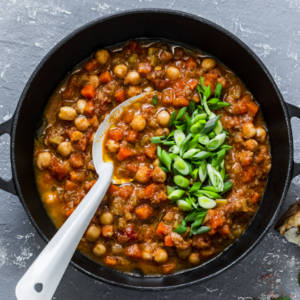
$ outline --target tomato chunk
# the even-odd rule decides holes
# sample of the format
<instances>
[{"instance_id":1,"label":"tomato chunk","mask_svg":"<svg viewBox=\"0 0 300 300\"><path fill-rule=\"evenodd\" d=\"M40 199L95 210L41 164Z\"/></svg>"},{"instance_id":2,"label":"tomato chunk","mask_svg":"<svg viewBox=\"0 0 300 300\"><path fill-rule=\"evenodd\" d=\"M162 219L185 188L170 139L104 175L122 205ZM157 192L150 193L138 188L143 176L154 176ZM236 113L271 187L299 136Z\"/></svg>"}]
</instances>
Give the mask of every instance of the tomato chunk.
<instances>
[{"instance_id":1,"label":"tomato chunk","mask_svg":"<svg viewBox=\"0 0 300 300\"><path fill-rule=\"evenodd\" d=\"M125 255L130 258L135 259L141 259L142 257L142 255L138 245L136 244L134 244L125 248Z\"/></svg>"},{"instance_id":2,"label":"tomato chunk","mask_svg":"<svg viewBox=\"0 0 300 300\"><path fill-rule=\"evenodd\" d=\"M116 92L114 96L117 102L121 103L125 101L126 97L125 96L125 92L123 88L120 89Z\"/></svg>"},{"instance_id":3,"label":"tomato chunk","mask_svg":"<svg viewBox=\"0 0 300 300\"><path fill-rule=\"evenodd\" d=\"M87 61L83 64L83 66L88 72L92 72L100 67L100 66L99 62L95 59L93 59L95 58L91 59Z\"/></svg>"},{"instance_id":4,"label":"tomato chunk","mask_svg":"<svg viewBox=\"0 0 300 300\"><path fill-rule=\"evenodd\" d=\"M170 234L168 235L166 235L164 239L165 246L170 247L174 247L174 243Z\"/></svg>"},{"instance_id":5,"label":"tomato chunk","mask_svg":"<svg viewBox=\"0 0 300 300\"><path fill-rule=\"evenodd\" d=\"M99 77L99 82L102 83L107 83L111 81L112 81L112 77L109 71L104 71L106 72L101 73Z\"/></svg>"},{"instance_id":6,"label":"tomato chunk","mask_svg":"<svg viewBox=\"0 0 300 300\"><path fill-rule=\"evenodd\" d=\"M163 222L160 222L157 227L156 230L156 234L159 235L166 235L170 233L172 231L172 227L164 224Z\"/></svg>"},{"instance_id":7,"label":"tomato chunk","mask_svg":"<svg viewBox=\"0 0 300 300\"><path fill-rule=\"evenodd\" d=\"M90 83L89 83L84 86L84 87L81 91L82 96L83 96L88 99L91 99L95 97L96 95L96 90L94 86Z\"/></svg>"},{"instance_id":8,"label":"tomato chunk","mask_svg":"<svg viewBox=\"0 0 300 300\"><path fill-rule=\"evenodd\" d=\"M134 154L133 151L125 146L121 145L121 146L117 155L117 159L120 161L126 160L127 159L133 155Z\"/></svg>"},{"instance_id":9,"label":"tomato chunk","mask_svg":"<svg viewBox=\"0 0 300 300\"><path fill-rule=\"evenodd\" d=\"M108 138L118 142L122 140L123 136L123 131L121 129L117 128L113 129L111 129L108 133Z\"/></svg>"},{"instance_id":10,"label":"tomato chunk","mask_svg":"<svg viewBox=\"0 0 300 300\"><path fill-rule=\"evenodd\" d=\"M150 205L146 204L143 205L135 209L135 212L138 218L142 220L144 220L150 217L153 213L153 209Z\"/></svg>"}]
</instances>

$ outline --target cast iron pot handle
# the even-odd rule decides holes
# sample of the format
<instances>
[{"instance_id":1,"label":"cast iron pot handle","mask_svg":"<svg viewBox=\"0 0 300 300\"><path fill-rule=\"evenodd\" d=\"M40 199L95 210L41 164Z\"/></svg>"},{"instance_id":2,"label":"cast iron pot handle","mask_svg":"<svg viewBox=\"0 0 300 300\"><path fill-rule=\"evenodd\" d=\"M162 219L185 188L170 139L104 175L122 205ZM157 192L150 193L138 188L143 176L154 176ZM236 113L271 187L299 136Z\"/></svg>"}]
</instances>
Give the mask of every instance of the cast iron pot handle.
<instances>
[{"instance_id":1,"label":"cast iron pot handle","mask_svg":"<svg viewBox=\"0 0 300 300\"><path fill-rule=\"evenodd\" d=\"M5 181L4 179L0 178L0 189L4 190L15 195L17 195L13 179L8 180L10 181ZM0 125L0 136L4 135L2 134L8 133L11 137L11 131L13 118L11 118L11 119L1 124Z\"/></svg>"},{"instance_id":2,"label":"cast iron pot handle","mask_svg":"<svg viewBox=\"0 0 300 300\"><path fill-rule=\"evenodd\" d=\"M288 110L288 111L290 118L294 117L298 117L300 120L300 108L297 107L291 104L287 103L286 103ZM293 178L300 174L300 163L295 163L294 161L293 165L293 169L292 178Z\"/></svg>"}]
</instances>

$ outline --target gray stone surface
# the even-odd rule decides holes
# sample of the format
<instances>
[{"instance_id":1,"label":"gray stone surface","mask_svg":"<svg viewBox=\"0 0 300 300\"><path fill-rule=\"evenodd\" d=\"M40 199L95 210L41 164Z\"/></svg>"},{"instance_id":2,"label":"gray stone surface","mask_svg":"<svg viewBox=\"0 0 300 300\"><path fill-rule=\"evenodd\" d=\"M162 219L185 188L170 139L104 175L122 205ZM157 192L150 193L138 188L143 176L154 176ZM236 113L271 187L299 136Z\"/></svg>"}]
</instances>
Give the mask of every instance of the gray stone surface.
<instances>
[{"instance_id":1,"label":"gray stone surface","mask_svg":"<svg viewBox=\"0 0 300 300\"><path fill-rule=\"evenodd\" d=\"M188 0L51 0L47 1L29 0L1 0L0 21L0 122L7 120L12 116L21 93L29 77L44 55L60 40L75 29L100 16L137 8L169 8L196 14L217 23L236 35L255 51L271 72L286 101L299 106L300 58L300 0ZM270 295L280 295L284 294L300 300L300 288L297 282L300 265L299 248L291 244L271 229L262 242L248 257L225 273L209 281L189 288L167 292L140 292L113 287L96 281L69 267L53 299L63 300L96 299L200 299L213 300L234 299L244 300L257 299L270 299ZM17 197L0 190L0 299L6 300L15 299L14 289L17 282L45 245L30 223ZM8 180L11 176L9 157L9 136L5 135L0 138L0 176ZM300 176L292 182L283 210L296 200L300 192ZM300 120L292 120L295 143L295 159L300 162Z\"/></svg>"}]
</instances>

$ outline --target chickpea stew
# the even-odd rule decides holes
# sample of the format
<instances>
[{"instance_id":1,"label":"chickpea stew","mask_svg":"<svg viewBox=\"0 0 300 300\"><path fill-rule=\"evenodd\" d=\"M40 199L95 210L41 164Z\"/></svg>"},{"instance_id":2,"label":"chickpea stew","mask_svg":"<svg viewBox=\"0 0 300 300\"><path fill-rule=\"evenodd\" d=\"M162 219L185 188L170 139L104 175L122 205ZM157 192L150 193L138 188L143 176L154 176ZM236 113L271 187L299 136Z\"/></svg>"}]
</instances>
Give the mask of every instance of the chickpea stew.
<instances>
[{"instance_id":1,"label":"chickpea stew","mask_svg":"<svg viewBox=\"0 0 300 300\"><path fill-rule=\"evenodd\" d=\"M53 94L44 112L43 124L37 131L34 152L34 164L38 189L48 214L58 228L64 223L98 179L93 163L92 152L93 137L98 127L111 110L124 101L143 92L148 92L145 97L124 110L107 134L104 146L104 159L114 163L114 177L129 182L121 185L111 184L108 191L80 242L79 250L101 264L128 273L139 268L145 275L156 275L169 274L197 266L219 254L243 233L255 214L262 198L271 164L270 150L267 131L258 105L251 94L237 77L223 65L199 51L161 42L130 41L121 47L99 50L75 69L62 83Z\"/></svg>"}]
</instances>

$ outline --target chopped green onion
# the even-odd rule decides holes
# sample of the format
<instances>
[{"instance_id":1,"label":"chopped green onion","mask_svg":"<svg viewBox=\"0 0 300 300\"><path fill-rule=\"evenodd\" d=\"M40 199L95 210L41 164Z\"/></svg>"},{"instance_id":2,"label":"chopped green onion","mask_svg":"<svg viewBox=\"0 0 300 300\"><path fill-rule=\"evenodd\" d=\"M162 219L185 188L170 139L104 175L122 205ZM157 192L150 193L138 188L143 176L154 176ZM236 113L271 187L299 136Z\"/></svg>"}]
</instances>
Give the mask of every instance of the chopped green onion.
<instances>
[{"instance_id":1,"label":"chopped green onion","mask_svg":"<svg viewBox=\"0 0 300 300\"><path fill-rule=\"evenodd\" d=\"M202 186L202 182L195 182L191 188L190 187L189 193L193 193L198 191L201 187Z\"/></svg>"},{"instance_id":2,"label":"chopped green onion","mask_svg":"<svg viewBox=\"0 0 300 300\"><path fill-rule=\"evenodd\" d=\"M231 181L227 181L224 183L224 187L222 193L223 194L229 191L232 187L233 183Z\"/></svg>"},{"instance_id":3,"label":"chopped green onion","mask_svg":"<svg viewBox=\"0 0 300 300\"><path fill-rule=\"evenodd\" d=\"M193 208L192 207L189 203L184 200L177 200L176 203L179 209L183 211L189 211Z\"/></svg>"},{"instance_id":4,"label":"chopped green onion","mask_svg":"<svg viewBox=\"0 0 300 300\"><path fill-rule=\"evenodd\" d=\"M189 143L188 146L188 150L196 148L198 145L198 139L200 135L198 134L197 133Z\"/></svg>"},{"instance_id":5,"label":"chopped green onion","mask_svg":"<svg viewBox=\"0 0 300 300\"><path fill-rule=\"evenodd\" d=\"M212 139L216 137L215 133L213 131L209 133L208 136L211 140Z\"/></svg>"},{"instance_id":6,"label":"chopped green onion","mask_svg":"<svg viewBox=\"0 0 300 300\"><path fill-rule=\"evenodd\" d=\"M198 153L192 157L190 158L193 160L197 159L198 160L203 160L210 157L211 155L212 157L212 153L210 152L204 151L202 151Z\"/></svg>"},{"instance_id":7,"label":"chopped green onion","mask_svg":"<svg viewBox=\"0 0 300 300\"><path fill-rule=\"evenodd\" d=\"M208 151L213 151L220 147L224 142L226 137L226 134L224 133L220 133L222 134L217 135L214 139L210 140L206 147Z\"/></svg>"},{"instance_id":8,"label":"chopped green onion","mask_svg":"<svg viewBox=\"0 0 300 300\"><path fill-rule=\"evenodd\" d=\"M166 188L168 197L173 191L175 191L175 187L172 187L167 185Z\"/></svg>"},{"instance_id":9,"label":"chopped green onion","mask_svg":"<svg viewBox=\"0 0 300 300\"><path fill-rule=\"evenodd\" d=\"M163 141L162 144L166 146L171 146L175 145L175 142L173 141Z\"/></svg>"},{"instance_id":10,"label":"chopped green onion","mask_svg":"<svg viewBox=\"0 0 300 300\"><path fill-rule=\"evenodd\" d=\"M162 150L161 157L160 161L166 166L169 171L171 171L171 166L172 160L171 158L165 150Z\"/></svg>"},{"instance_id":11,"label":"chopped green onion","mask_svg":"<svg viewBox=\"0 0 300 300\"><path fill-rule=\"evenodd\" d=\"M198 122L194 124L193 124L190 129L190 132L195 134L200 133L203 128L203 127L206 125L199 122Z\"/></svg>"},{"instance_id":12,"label":"chopped green onion","mask_svg":"<svg viewBox=\"0 0 300 300\"><path fill-rule=\"evenodd\" d=\"M187 113L185 113L185 119L187 126L187 133L190 133L190 128L192 125L191 120Z\"/></svg>"},{"instance_id":13,"label":"chopped green onion","mask_svg":"<svg viewBox=\"0 0 300 300\"><path fill-rule=\"evenodd\" d=\"M191 226L191 234L197 234L198 230L202 227L201 225L207 212L202 212L198 214L197 214L196 218L194 222Z\"/></svg>"},{"instance_id":14,"label":"chopped green onion","mask_svg":"<svg viewBox=\"0 0 300 300\"><path fill-rule=\"evenodd\" d=\"M158 99L156 95L154 95L152 99L152 103L155 107L157 105Z\"/></svg>"},{"instance_id":15,"label":"chopped green onion","mask_svg":"<svg viewBox=\"0 0 300 300\"><path fill-rule=\"evenodd\" d=\"M185 159L188 159L197 153L201 151L198 149L191 149L189 150L188 151L184 153L182 157Z\"/></svg>"},{"instance_id":16,"label":"chopped green onion","mask_svg":"<svg viewBox=\"0 0 300 300\"><path fill-rule=\"evenodd\" d=\"M180 151L178 146L174 145L169 148L169 152L172 152L174 154L179 154L179 150Z\"/></svg>"},{"instance_id":17,"label":"chopped green onion","mask_svg":"<svg viewBox=\"0 0 300 300\"><path fill-rule=\"evenodd\" d=\"M202 183L203 182L204 182L207 176L207 162L205 159L200 166L199 169L199 177Z\"/></svg>"},{"instance_id":18,"label":"chopped green onion","mask_svg":"<svg viewBox=\"0 0 300 300\"><path fill-rule=\"evenodd\" d=\"M189 180L186 178L180 175L176 175L178 176L174 176L174 180L175 184L181 187L186 188L189 186ZM219 198L221 198L220 196Z\"/></svg>"},{"instance_id":19,"label":"chopped green onion","mask_svg":"<svg viewBox=\"0 0 300 300\"><path fill-rule=\"evenodd\" d=\"M160 146L157 146L157 155L159 159L160 161L161 159L162 150Z\"/></svg>"},{"instance_id":20,"label":"chopped green onion","mask_svg":"<svg viewBox=\"0 0 300 300\"><path fill-rule=\"evenodd\" d=\"M163 171L167 173L170 172L166 167L161 164L163 163L159 163L159 165L158 165Z\"/></svg>"},{"instance_id":21,"label":"chopped green onion","mask_svg":"<svg viewBox=\"0 0 300 300\"><path fill-rule=\"evenodd\" d=\"M189 141L192 137L192 135L193 134L189 133L182 142L179 148L180 148L180 155L182 156L185 151L186 151L188 147Z\"/></svg>"},{"instance_id":22,"label":"chopped green onion","mask_svg":"<svg viewBox=\"0 0 300 300\"><path fill-rule=\"evenodd\" d=\"M199 169L197 168L195 168L192 173L191 175L193 179L194 177L195 181L197 178Z\"/></svg>"},{"instance_id":23,"label":"chopped green onion","mask_svg":"<svg viewBox=\"0 0 300 300\"><path fill-rule=\"evenodd\" d=\"M176 116L176 120L181 120L183 117L187 109L187 107L183 107L178 113L177 118Z\"/></svg>"},{"instance_id":24,"label":"chopped green onion","mask_svg":"<svg viewBox=\"0 0 300 300\"><path fill-rule=\"evenodd\" d=\"M199 197L198 198L198 202L200 206L206 209L211 209L215 207L216 206L216 202L213 200L205 196L201 196Z\"/></svg>"},{"instance_id":25,"label":"chopped green onion","mask_svg":"<svg viewBox=\"0 0 300 300\"><path fill-rule=\"evenodd\" d=\"M227 145L223 145L222 144L221 149L225 149L226 151L231 149L234 147Z\"/></svg>"},{"instance_id":26,"label":"chopped green onion","mask_svg":"<svg viewBox=\"0 0 300 300\"><path fill-rule=\"evenodd\" d=\"M204 190L199 190L198 193L201 193L206 196L212 199L221 199L222 197L218 194L215 192Z\"/></svg>"},{"instance_id":27,"label":"chopped green onion","mask_svg":"<svg viewBox=\"0 0 300 300\"><path fill-rule=\"evenodd\" d=\"M185 137L185 135L183 131L181 130L175 130L174 136L175 142L178 147L180 147L181 143L184 141Z\"/></svg>"},{"instance_id":28,"label":"chopped green onion","mask_svg":"<svg viewBox=\"0 0 300 300\"><path fill-rule=\"evenodd\" d=\"M224 182L226 182L229 178L230 177L229 174L226 174L224 177Z\"/></svg>"},{"instance_id":29,"label":"chopped green onion","mask_svg":"<svg viewBox=\"0 0 300 300\"><path fill-rule=\"evenodd\" d=\"M222 123L219 121L218 121L216 126L214 130L214 133L217 135L222 133L223 129Z\"/></svg>"},{"instance_id":30,"label":"chopped green onion","mask_svg":"<svg viewBox=\"0 0 300 300\"><path fill-rule=\"evenodd\" d=\"M192 115L196 108L195 104L195 100L192 100L189 104L187 109L190 116L192 116Z\"/></svg>"},{"instance_id":31,"label":"chopped green onion","mask_svg":"<svg viewBox=\"0 0 300 300\"><path fill-rule=\"evenodd\" d=\"M212 156L212 161L211 165L214 167L215 167L221 164L221 163L224 159L226 152L226 150L224 149L222 149L216 153Z\"/></svg>"},{"instance_id":32,"label":"chopped green onion","mask_svg":"<svg viewBox=\"0 0 300 300\"><path fill-rule=\"evenodd\" d=\"M213 98L208 101L207 102L207 103L209 106L215 104L217 104L220 100L217 98Z\"/></svg>"},{"instance_id":33,"label":"chopped green onion","mask_svg":"<svg viewBox=\"0 0 300 300\"><path fill-rule=\"evenodd\" d=\"M168 135L167 140L173 139L174 137L175 130L174 130Z\"/></svg>"},{"instance_id":34,"label":"chopped green onion","mask_svg":"<svg viewBox=\"0 0 300 300\"><path fill-rule=\"evenodd\" d=\"M218 82L215 89L215 97L219 99L220 99L222 90L222 84L219 82Z\"/></svg>"},{"instance_id":35,"label":"chopped green onion","mask_svg":"<svg viewBox=\"0 0 300 300\"><path fill-rule=\"evenodd\" d=\"M174 160L174 167L177 171L183 175L188 175L189 173L189 167L185 161L181 158L180 157L176 157Z\"/></svg>"},{"instance_id":36,"label":"chopped green onion","mask_svg":"<svg viewBox=\"0 0 300 300\"><path fill-rule=\"evenodd\" d=\"M200 134L198 141L199 143L203 145L207 145L209 142L209 137L205 134Z\"/></svg>"},{"instance_id":37,"label":"chopped green onion","mask_svg":"<svg viewBox=\"0 0 300 300\"><path fill-rule=\"evenodd\" d=\"M183 190L176 190L174 191L167 197L171 200L179 200L185 193L185 191Z\"/></svg>"},{"instance_id":38,"label":"chopped green onion","mask_svg":"<svg viewBox=\"0 0 300 300\"><path fill-rule=\"evenodd\" d=\"M225 167L224 160L221 164L222 170L221 168L220 174L224 182L225 174Z\"/></svg>"},{"instance_id":39,"label":"chopped green onion","mask_svg":"<svg viewBox=\"0 0 300 300\"><path fill-rule=\"evenodd\" d=\"M179 234L181 234L185 233L188 229L187 227L180 225L178 225L176 229L172 230L175 232Z\"/></svg>"},{"instance_id":40,"label":"chopped green onion","mask_svg":"<svg viewBox=\"0 0 300 300\"><path fill-rule=\"evenodd\" d=\"M174 125L178 130L185 131L186 129L186 123L183 121L176 121L175 120Z\"/></svg>"},{"instance_id":41,"label":"chopped green onion","mask_svg":"<svg viewBox=\"0 0 300 300\"><path fill-rule=\"evenodd\" d=\"M213 192L217 192L219 191L212 186L204 186L203 185L202 190L205 190Z\"/></svg>"},{"instance_id":42,"label":"chopped green onion","mask_svg":"<svg viewBox=\"0 0 300 300\"><path fill-rule=\"evenodd\" d=\"M151 143L156 144L162 143L161 136L157 136L150 138Z\"/></svg>"},{"instance_id":43,"label":"chopped green onion","mask_svg":"<svg viewBox=\"0 0 300 300\"><path fill-rule=\"evenodd\" d=\"M216 104L214 104L210 106L210 109L215 110L217 110L221 108L226 107L232 105L229 103L223 102L219 102Z\"/></svg>"},{"instance_id":44,"label":"chopped green onion","mask_svg":"<svg viewBox=\"0 0 300 300\"><path fill-rule=\"evenodd\" d=\"M193 231L190 232L195 235L205 233L210 231L211 229L211 228L206 226L202 226L200 227L195 231L191 232Z\"/></svg>"},{"instance_id":45,"label":"chopped green onion","mask_svg":"<svg viewBox=\"0 0 300 300\"><path fill-rule=\"evenodd\" d=\"M173 160L175 159L175 157L179 156L177 154L169 153L169 157Z\"/></svg>"},{"instance_id":46,"label":"chopped green onion","mask_svg":"<svg viewBox=\"0 0 300 300\"><path fill-rule=\"evenodd\" d=\"M170 119L169 127L171 128L173 126L175 119L176 121L177 111L176 110L171 114Z\"/></svg>"},{"instance_id":47,"label":"chopped green onion","mask_svg":"<svg viewBox=\"0 0 300 300\"><path fill-rule=\"evenodd\" d=\"M222 178L219 172L213 167L209 164L207 164L207 172L209 177L212 184L218 191L219 192L223 191L224 183Z\"/></svg>"},{"instance_id":48,"label":"chopped green onion","mask_svg":"<svg viewBox=\"0 0 300 300\"><path fill-rule=\"evenodd\" d=\"M208 120L208 121L205 125L201 132L201 134L205 134L210 132L214 130L217 125L217 123L221 117L223 115L218 115L218 116Z\"/></svg>"},{"instance_id":49,"label":"chopped green onion","mask_svg":"<svg viewBox=\"0 0 300 300\"><path fill-rule=\"evenodd\" d=\"M191 122L193 123L191 124L194 124L201 120L206 120L207 115L205 114L198 114L198 115L193 118L192 118Z\"/></svg>"}]
</instances>

